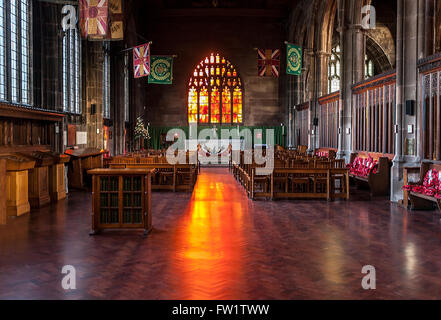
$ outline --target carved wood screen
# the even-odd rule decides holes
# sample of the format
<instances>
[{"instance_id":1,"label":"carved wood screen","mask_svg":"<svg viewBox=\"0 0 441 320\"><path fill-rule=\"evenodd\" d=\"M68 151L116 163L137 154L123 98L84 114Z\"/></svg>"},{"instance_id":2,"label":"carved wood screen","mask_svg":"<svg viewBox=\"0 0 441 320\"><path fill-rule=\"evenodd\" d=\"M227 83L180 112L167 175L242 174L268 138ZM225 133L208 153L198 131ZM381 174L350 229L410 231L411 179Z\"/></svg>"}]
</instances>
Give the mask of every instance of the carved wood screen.
<instances>
[{"instance_id":1,"label":"carved wood screen","mask_svg":"<svg viewBox=\"0 0 441 320\"><path fill-rule=\"evenodd\" d=\"M324 148L338 148L338 140L339 106L339 100L340 92L335 93L319 98L319 110L318 114L319 118L319 125L318 129L319 139L319 147Z\"/></svg>"},{"instance_id":2,"label":"carved wood screen","mask_svg":"<svg viewBox=\"0 0 441 320\"><path fill-rule=\"evenodd\" d=\"M394 154L395 150L394 139L394 115L396 96L396 73L388 73L377 76L353 87L353 104L352 125L354 134L353 145L353 149L357 151L374 152L390 154Z\"/></svg>"},{"instance_id":3,"label":"carved wood screen","mask_svg":"<svg viewBox=\"0 0 441 320\"><path fill-rule=\"evenodd\" d=\"M423 75L422 86L423 99L422 114L423 150L424 158L430 160L441 161L441 114L440 107L441 109L440 98L441 92L440 88L441 84L441 73L440 70L433 72Z\"/></svg>"},{"instance_id":4,"label":"carved wood screen","mask_svg":"<svg viewBox=\"0 0 441 320\"><path fill-rule=\"evenodd\" d=\"M295 139L297 146L301 145L306 146L308 146L309 130L309 117L310 113L309 102L305 103L296 107L296 111L295 126L296 130L295 135Z\"/></svg>"}]
</instances>

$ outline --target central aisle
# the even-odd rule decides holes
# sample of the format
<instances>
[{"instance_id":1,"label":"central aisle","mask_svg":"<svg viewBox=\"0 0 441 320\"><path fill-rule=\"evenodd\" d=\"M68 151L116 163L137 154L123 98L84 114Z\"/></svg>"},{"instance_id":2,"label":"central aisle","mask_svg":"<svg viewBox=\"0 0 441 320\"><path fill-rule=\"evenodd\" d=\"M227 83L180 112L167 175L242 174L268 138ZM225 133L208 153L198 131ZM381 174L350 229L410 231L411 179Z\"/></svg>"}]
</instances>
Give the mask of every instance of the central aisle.
<instances>
[{"instance_id":1,"label":"central aisle","mask_svg":"<svg viewBox=\"0 0 441 320\"><path fill-rule=\"evenodd\" d=\"M225 168L203 168L193 193L154 192L153 197L153 231L147 239L137 232L106 232L89 238L91 203L90 193L71 193L68 200L9 221L7 227L0 227L0 299L239 299L399 299L426 299L441 298L441 260L432 260L436 256L441 257L441 235L439 222L426 212L407 214L405 210L385 200L370 201L368 195L363 193L353 196L350 202L302 201L250 201L243 189ZM64 265L73 265L77 271L77 291L64 291L61 286L61 270ZM374 265L377 269L377 291L364 291L361 287L363 265Z\"/></svg>"}]
</instances>

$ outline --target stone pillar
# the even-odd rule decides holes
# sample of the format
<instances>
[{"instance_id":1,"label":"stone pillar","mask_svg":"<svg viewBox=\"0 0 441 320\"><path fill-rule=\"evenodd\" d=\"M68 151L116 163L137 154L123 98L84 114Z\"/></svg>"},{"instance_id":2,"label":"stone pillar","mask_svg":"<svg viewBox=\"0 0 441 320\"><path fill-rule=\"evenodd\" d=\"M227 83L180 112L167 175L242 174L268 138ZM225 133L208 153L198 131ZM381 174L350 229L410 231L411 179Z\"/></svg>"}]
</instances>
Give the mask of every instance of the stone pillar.
<instances>
[{"instance_id":1,"label":"stone pillar","mask_svg":"<svg viewBox=\"0 0 441 320\"><path fill-rule=\"evenodd\" d=\"M424 52L427 57L435 53L435 35L436 31L435 20L435 13L436 3L435 5L436 0L424 0L424 19L421 20L424 21L424 33L420 32L418 36L423 36L424 40ZM423 3L420 4L423 5Z\"/></svg>"},{"instance_id":2,"label":"stone pillar","mask_svg":"<svg viewBox=\"0 0 441 320\"><path fill-rule=\"evenodd\" d=\"M124 79L126 56L127 52L120 52L112 57L111 65L112 71L112 89L111 93L113 97L114 105L112 118L113 120L113 154L116 155L124 154L125 146L125 110L124 106L125 94L125 86ZM125 48L118 48L119 52Z\"/></svg>"},{"instance_id":3,"label":"stone pillar","mask_svg":"<svg viewBox=\"0 0 441 320\"><path fill-rule=\"evenodd\" d=\"M293 76L289 75L286 77L287 87L287 100L288 118L287 116L288 124L288 138L287 145L290 149L294 147L294 108L296 104L295 101L295 87L297 78L300 78L297 76Z\"/></svg>"},{"instance_id":4,"label":"stone pillar","mask_svg":"<svg viewBox=\"0 0 441 320\"><path fill-rule=\"evenodd\" d=\"M88 139L87 147L102 149L104 144L103 137L103 68L104 56L103 43L98 41L94 42L92 41L84 42L86 46L86 84L85 82L86 90L86 111L84 115L86 122L87 128L86 128ZM92 105L95 105L95 113L92 112Z\"/></svg>"},{"instance_id":5,"label":"stone pillar","mask_svg":"<svg viewBox=\"0 0 441 320\"><path fill-rule=\"evenodd\" d=\"M396 202L403 198L402 188L403 184L403 168L409 166L418 166L421 160L422 155L419 154L419 146L416 144L422 142L422 133L417 121L416 116L410 116L405 114L406 101L418 101L418 73L417 68L418 60L424 57L433 50L426 41L426 37L432 38L432 36L426 34L426 27L431 18L426 16L428 12L426 4L431 4L426 0L398 0L397 29L397 73L396 96L396 112L395 127L396 131L395 142L395 156L393 162L391 182L391 200ZM414 148L409 148L412 144ZM408 128L414 129L409 131ZM419 104L415 104L418 108ZM419 113L417 110L415 114Z\"/></svg>"},{"instance_id":6,"label":"stone pillar","mask_svg":"<svg viewBox=\"0 0 441 320\"><path fill-rule=\"evenodd\" d=\"M353 101L352 92L352 85L361 81L364 79L365 63L365 33L360 24L352 24L348 26L343 26L339 28L342 49L341 70L342 76L340 86L341 97L339 146L338 155L339 158L344 158L349 161L352 151L352 141L354 134L352 126L352 105Z\"/></svg>"},{"instance_id":7,"label":"stone pillar","mask_svg":"<svg viewBox=\"0 0 441 320\"><path fill-rule=\"evenodd\" d=\"M328 66L330 54L322 51L315 52L315 65L316 63L315 71L316 69L315 80L314 97L313 102L314 108L312 116L312 121L317 117L319 121L322 121L319 116L320 113L318 99L328 93ZM321 132L318 131L318 127L313 127L316 133L314 137L315 138L314 145L314 149L321 147L319 144Z\"/></svg>"},{"instance_id":8,"label":"stone pillar","mask_svg":"<svg viewBox=\"0 0 441 320\"><path fill-rule=\"evenodd\" d=\"M303 88L304 94L304 98L301 102L313 101L314 97L315 79L316 68L314 52L308 48L304 48L304 69L302 69L302 83L304 84ZM313 128L312 121L314 113L314 103L311 103L310 105L308 121L308 150L311 151L314 149L315 139L314 135L312 133Z\"/></svg>"}]
</instances>

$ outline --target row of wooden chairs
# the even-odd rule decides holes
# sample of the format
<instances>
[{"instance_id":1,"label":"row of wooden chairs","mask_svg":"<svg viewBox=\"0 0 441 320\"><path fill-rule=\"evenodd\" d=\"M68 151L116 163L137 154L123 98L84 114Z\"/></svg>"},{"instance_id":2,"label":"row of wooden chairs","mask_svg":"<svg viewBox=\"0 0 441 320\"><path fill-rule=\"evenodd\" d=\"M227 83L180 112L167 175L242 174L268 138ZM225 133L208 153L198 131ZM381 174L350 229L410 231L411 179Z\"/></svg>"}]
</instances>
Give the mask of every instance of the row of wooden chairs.
<instances>
[{"instance_id":1,"label":"row of wooden chairs","mask_svg":"<svg viewBox=\"0 0 441 320\"><path fill-rule=\"evenodd\" d=\"M243 154L239 163L232 164L232 172L236 179L243 185L249 196L253 199L260 196L274 198L274 191L277 197L290 197L295 198L299 197L310 198L325 197L329 200L335 198L335 194L343 195L338 197L349 198L349 185L348 170L346 169L344 160L328 160L307 157L281 160L277 157L271 167L275 168L270 173L263 175L258 175L257 171L262 169L263 165L251 164L245 164Z\"/></svg>"}]
</instances>

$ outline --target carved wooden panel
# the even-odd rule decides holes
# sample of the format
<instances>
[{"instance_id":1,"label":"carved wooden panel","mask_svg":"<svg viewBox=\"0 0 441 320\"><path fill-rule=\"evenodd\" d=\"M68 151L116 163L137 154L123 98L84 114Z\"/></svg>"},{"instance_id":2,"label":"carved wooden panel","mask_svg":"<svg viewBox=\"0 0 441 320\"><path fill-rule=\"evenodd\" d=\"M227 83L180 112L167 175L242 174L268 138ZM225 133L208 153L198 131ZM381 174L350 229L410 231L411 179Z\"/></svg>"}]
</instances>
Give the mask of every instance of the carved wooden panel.
<instances>
[{"instance_id":1,"label":"carved wooden panel","mask_svg":"<svg viewBox=\"0 0 441 320\"><path fill-rule=\"evenodd\" d=\"M65 175L65 168L64 164L56 164L50 168L50 192L51 200L52 202L56 202L59 200L65 199L66 197L65 183L64 179Z\"/></svg>"},{"instance_id":2,"label":"carved wooden panel","mask_svg":"<svg viewBox=\"0 0 441 320\"><path fill-rule=\"evenodd\" d=\"M30 170L29 179L29 200L32 208L39 208L46 205L50 203L49 186L49 171L47 166L45 167L41 167Z\"/></svg>"},{"instance_id":3,"label":"carved wooden panel","mask_svg":"<svg viewBox=\"0 0 441 320\"><path fill-rule=\"evenodd\" d=\"M22 171L11 171L7 173L7 212L8 216L20 216L29 212L30 212L30 207L28 193L28 170Z\"/></svg>"},{"instance_id":4,"label":"carved wooden panel","mask_svg":"<svg viewBox=\"0 0 441 320\"><path fill-rule=\"evenodd\" d=\"M76 126L74 125L68 125L68 146L72 146L76 145Z\"/></svg>"},{"instance_id":5,"label":"carved wooden panel","mask_svg":"<svg viewBox=\"0 0 441 320\"><path fill-rule=\"evenodd\" d=\"M6 202L7 198L6 197L7 193L6 192L6 160L4 159L0 159L0 211L0 225L2 225L6 224L6 217L7 219L6 210Z\"/></svg>"}]
</instances>

